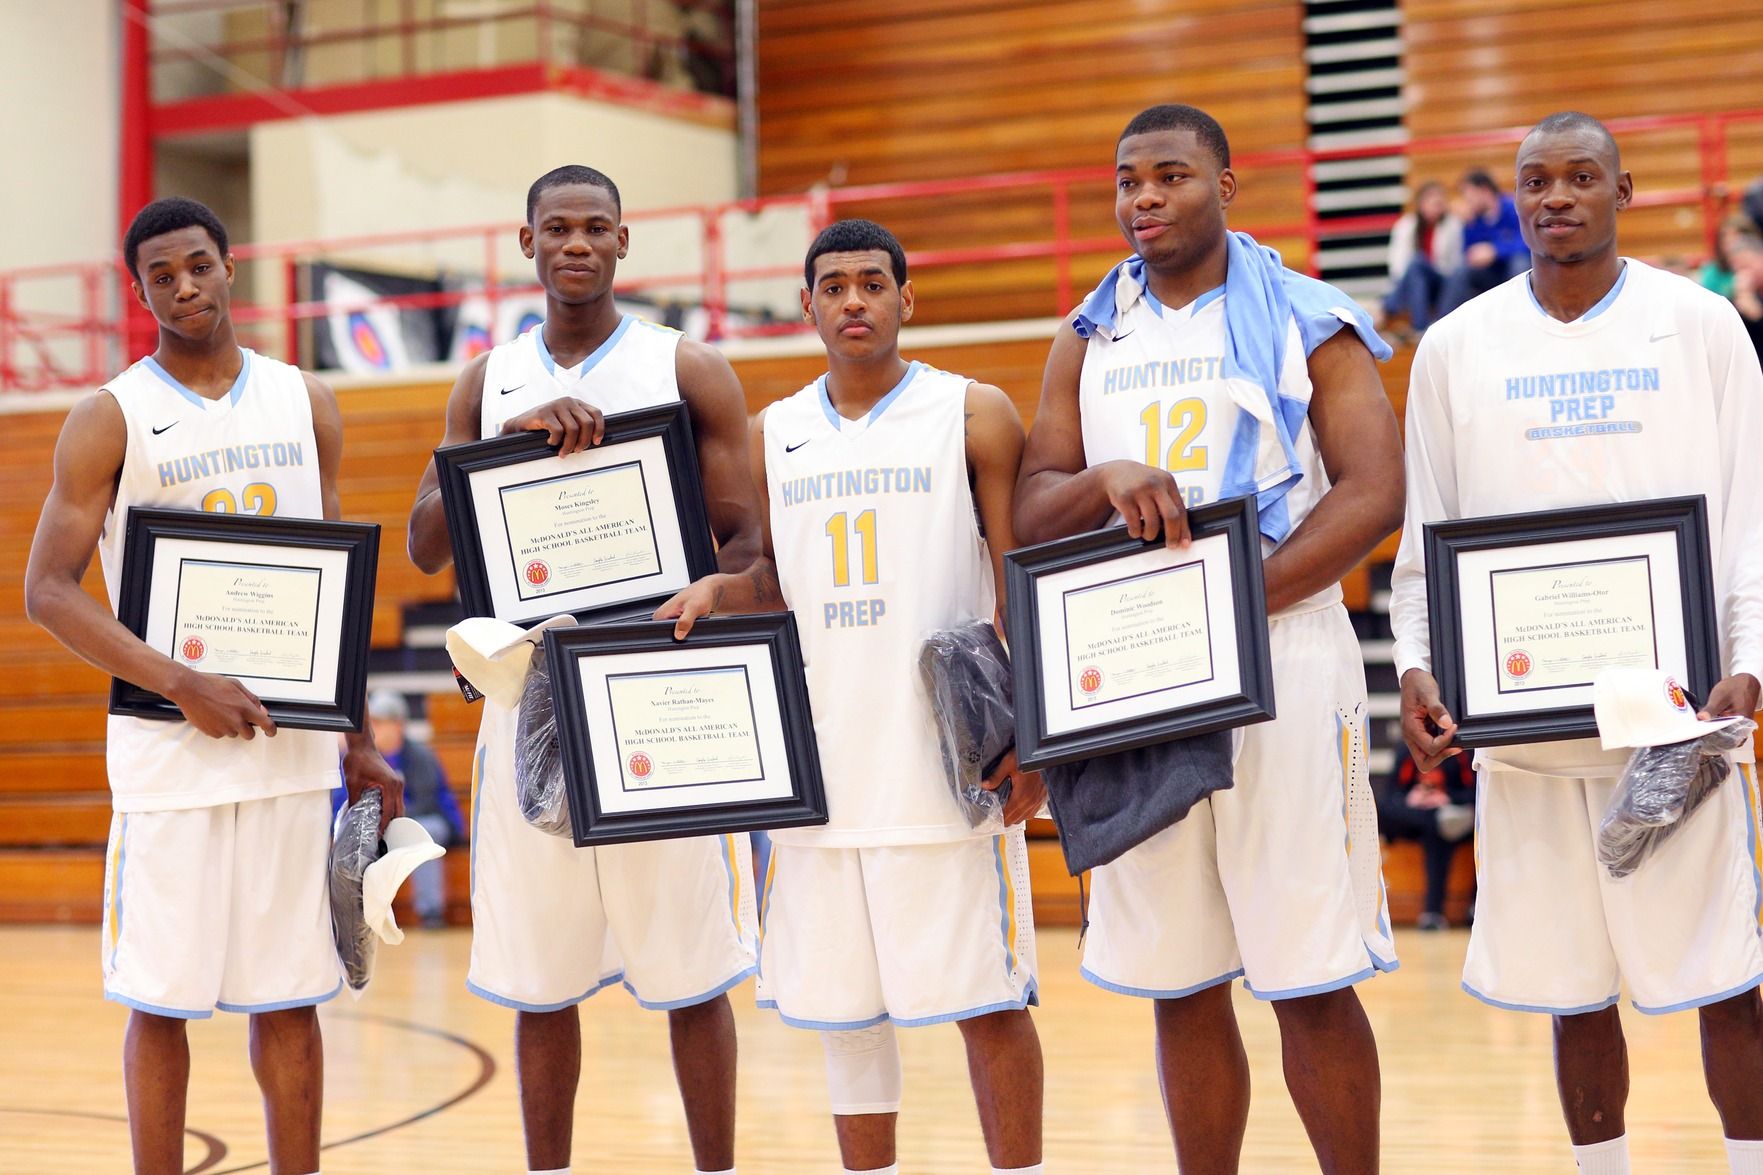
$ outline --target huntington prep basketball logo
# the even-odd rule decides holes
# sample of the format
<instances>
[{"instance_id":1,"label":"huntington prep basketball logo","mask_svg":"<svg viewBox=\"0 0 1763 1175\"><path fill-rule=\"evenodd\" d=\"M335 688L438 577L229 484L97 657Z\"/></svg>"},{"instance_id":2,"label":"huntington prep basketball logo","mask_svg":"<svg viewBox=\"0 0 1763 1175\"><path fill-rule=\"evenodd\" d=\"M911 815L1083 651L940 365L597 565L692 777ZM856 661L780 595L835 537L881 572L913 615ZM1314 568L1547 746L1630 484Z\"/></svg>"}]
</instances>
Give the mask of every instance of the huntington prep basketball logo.
<instances>
[{"instance_id":1,"label":"huntington prep basketball logo","mask_svg":"<svg viewBox=\"0 0 1763 1175\"><path fill-rule=\"evenodd\" d=\"M639 780L645 779L652 773L653 765L651 760L645 753L637 752L631 755L628 761L628 768L630 775Z\"/></svg>"},{"instance_id":2,"label":"huntington prep basketball logo","mask_svg":"<svg viewBox=\"0 0 1763 1175\"><path fill-rule=\"evenodd\" d=\"M1667 677L1666 682L1666 694L1673 707L1682 712L1690 712L1690 706L1687 694L1681 685L1673 678Z\"/></svg>"},{"instance_id":3,"label":"huntington prep basketball logo","mask_svg":"<svg viewBox=\"0 0 1763 1175\"><path fill-rule=\"evenodd\" d=\"M535 558L527 564L524 571L525 577L532 586L542 586L548 582L551 577L551 570L546 562Z\"/></svg>"},{"instance_id":4,"label":"huntington prep basketball logo","mask_svg":"<svg viewBox=\"0 0 1763 1175\"><path fill-rule=\"evenodd\" d=\"M1533 670L1533 661L1529 654L1520 650L1511 653L1506 657L1505 668L1509 676L1518 679L1526 677Z\"/></svg>"},{"instance_id":5,"label":"huntington prep basketball logo","mask_svg":"<svg viewBox=\"0 0 1763 1175\"><path fill-rule=\"evenodd\" d=\"M1084 669L1080 672L1078 683L1081 690L1086 694L1094 694L1101 688L1103 677L1100 670L1092 666Z\"/></svg>"},{"instance_id":6,"label":"huntington prep basketball logo","mask_svg":"<svg viewBox=\"0 0 1763 1175\"><path fill-rule=\"evenodd\" d=\"M180 651L185 660L193 664L201 661L206 655L206 644L200 637L192 635L187 637L182 643Z\"/></svg>"}]
</instances>

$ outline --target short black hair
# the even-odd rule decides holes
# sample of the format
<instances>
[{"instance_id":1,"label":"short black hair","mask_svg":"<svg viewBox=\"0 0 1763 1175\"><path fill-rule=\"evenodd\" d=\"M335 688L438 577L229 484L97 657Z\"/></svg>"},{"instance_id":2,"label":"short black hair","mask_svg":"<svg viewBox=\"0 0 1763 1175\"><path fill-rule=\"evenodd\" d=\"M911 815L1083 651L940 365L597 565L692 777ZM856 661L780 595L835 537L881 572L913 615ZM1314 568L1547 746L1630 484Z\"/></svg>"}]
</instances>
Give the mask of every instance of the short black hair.
<instances>
[{"instance_id":1,"label":"short black hair","mask_svg":"<svg viewBox=\"0 0 1763 1175\"><path fill-rule=\"evenodd\" d=\"M139 249L142 243L152 238L189 227L200 227L208 233L216 245L222 259L228 254L228 237L226 229L213 211L202 203L185 197L167 197L149 203L136 214L126 232L123 244L124 260L129 273L138 280L140 276L137 265Z\"/></svg>"},{"instance_id":2,"label":"short black hair","mask_svg":"<svg viewBox=\"0 0 1763 1175\"><path fill-rule=\"evenodd\" d=\"M564 165L547 172L531 184L526 199L526 219L530 226L539 198L544 192L553 188L578 185L586 185L598 187L608 192L618 212L622 216L622 202L617 186L608 176L593 168L582 165Z\"/></svg>"},{"instance_id":3,"label":"short black hair","mask_svg":"<svg viewBox=\"0 0 1763 1175\"><path fill-rule=\"evenodd\" d=\"M1595 117L1578 111L1561 111L1549 115L1534 125L1526 135L1526 139L1535 134L1569 133L1579 131L1591 132L1609 149L1614 166L1620 169L1620 152L1614 137L1605 125Z\"/></svg>"},{"instance_id":4,"label":"short black hair","mask_svg":"<svg viewBox=\"0 0 1763 1175\"><path fill-rule=\"evenodd\" d=\"M1462 187L1478 187L1497 195L1501 193L1500 187L1493 179L1489 172L1479 167L1466 171L1459 182Z\"/></svg>"},{"instance_id":5,"label":"short black hair","mask_svg":"<svg viewBox=\"0 0 1763 1175\"><path fill-rule=\"evenodd\" d=\"M804 264L805 285L811 290L815 284L814 269L817 258L828 253L868 251L883 251L891 258L893 275L897 284L903 286L907 279L907 262L904 249L893 233L878 223L865 219L854 218L838 221L821 231L809 248Z\"/></svg>"},{"instance_id":6,"label":"short black hair","mask_svg":"<svg viewBox=\"0 0 1763 1175\"><path fill-rule=\"evenodd\" d=\"M1196 107L1180 104L1161 104L1143 110L1128 123L1117 140L1117 146L1129 136L1162 131L1191 131L1203 146L1212 152L1221 170L1230 167L1230 150L1227 137L1221 125L1210 115Z\"/></svg>"}]
</instances>

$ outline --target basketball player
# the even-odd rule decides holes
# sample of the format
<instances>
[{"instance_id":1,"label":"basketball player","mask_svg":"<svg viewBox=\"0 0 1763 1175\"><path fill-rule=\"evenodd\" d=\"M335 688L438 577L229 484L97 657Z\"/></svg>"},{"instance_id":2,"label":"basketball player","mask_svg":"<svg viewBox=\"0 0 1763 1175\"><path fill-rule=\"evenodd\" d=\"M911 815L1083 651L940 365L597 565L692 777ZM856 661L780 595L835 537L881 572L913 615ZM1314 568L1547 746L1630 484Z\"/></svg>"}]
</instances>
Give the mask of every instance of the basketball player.
<instances>
[{"instance_id":1,"label":"basketball player","mask_svg":"<svg viewBox=\"0 0 1763 1175\"><path fill-rule=\"evenodd\" d=\"M752 448L785 602L798 617L831 821L823 827L776 831L764 883L760 997L791 1025L822 1031L839 1148L847 1172L893 1173L902 1077L894 1027L958 1022L993 1172L1041 1171L1042 1059L1028 1005L1037 1003L1033 929L1022 824L1045 795L1038 773L1016 773L1013 753L993 772L989 786L1015 774L1001 834L969 827L946 780L929 705L916 669L923 638L938 630L993 616L1003 552L1014 546L1009 505L1023 440L1020 419L1002 390L901 358L898 333L914 307L904 252L892 233L869 221L848 219L823 230L807 252L801 305L827 350L828 374L760 413Z\"/></svg>"},{"instance_id":2,"label":"basketball player","mask_svg":"<svg viewBox=\"0 0 1763 1175\"><path fill-rule=\"evenodd\" d=\"M1725 300L1678 276L1618 255L1617 220L1634 190L1609 131L1588 115L1562 112L1537 123L1517 151L1516 198L1534 268L1466 304L1428 332L1415 359L1407 405L1409 511L1391 593L1404 734L1422 770L1459 751L1431 669L1421 530L1436 520L1703 494L1708 508L1724 678L1709 691L1701 716L1752 715L1763 665L1763 570L1755 527L1763 516L1763 378L1739 317ZM1558 1091L1580 1171L1605 1174L1629 1171L1624 1115L1629 1084L1617 1001L1622 982L1643 1014L1698 1008L1707 1087L1724 1125L1732 1171L1763 1174L1763 951L1758 942L1757 803L1754 767L1748 762L1630 878L1613 881L1594 858L1594 838L1627 756L1590 739L1481 749L1478 764L1478 907L1464 968L1464 990L1496 1007L1553 1015Z\"/></svg>"},{"instance_id":3,"label":"basketball player","mask_svg":"<svg viewBox=\"0 0 1763 1175\"><path fill-rule=\"evenodd\" d=\"M529 1166L536 1172L568 1170L580 1059L579 1002L620 978L644 1007L666 1011L692 1147L700 1172L733 1169L736 1039L726 991L753 973L754 923L747 837L701 837L584 849L530 827L520 813L513 783L515 711L485 700L475 763L472 820L474 934L467 987L482 998L515 1009L517 1066ZM696 582L663 605L656 617L678 619L682 638L699 614L774 608L778 593L770 562L760 557L760 517L745 458L746 401L731 368L716 350L618 310L612 297L615 268L629 246L613 181L592 168L565 165L538 178L529 190L521 244L547 294L545 322L466 365L448 401L444 445L528 430L544 431L565 456L600 442L605 414L684 400L690 412L712 527L723 572ZM409 527L410 558L425 572L437 573L453 559L433 462L421 480Z\"/></svg>"},{"instance_id":4,"label":"basketball player","mask_svg":"<svg viewBox=\"0 0 1763 1175\"><path fill-rule=\"evenodd\" d=\"M1277 719L1238 732L1233 788L1215 792L1180 821L1095 872L1083 975L1104 989L1153 999L1160 1077L1181 1170L1212 1173L1237 1170L1249 1103L1249 1076L1228 982L1240 975L1256 998L1272 1001L1281 1029L1286 1082L1325 1173L1377 1170L1380 1078L1374 1039L1352 985L1396 965L1382 899L1378 842L1365 753L1366 698L1362 662L1337 581L1399 523L1402 473L1398 432L1369 350L1389 351L1340 292L1277 266L1277 258L1225 225L1237 185L1223 128L1192 106L1151 107L1128 123L1117 144L1116 220L1135 252L1055 336L1041 401L1027 444L1014 512L1019 540L1035 543L1123 521L1132 535L1186 544L1186 507L1258 490ZM1281 290L1291 307L1283 318L1268 313Z\"/></svg>"},{"instance_id":5,"label":"basketball player","mask_svg":"<svg viewBox=\"0 0 1763 1175\"><path fill-rule=\"evenodd\" d=\"M29 616L92 665L170 698L184 715L181 723L110 716L106 752L113 802L101 951L105 996L132 1009L125 1037L124 1075L136 1172L181 1172L189 1062L185 1023L221 1011L249 1013L251 1065L263 1094L272 1171L317 1172L323 1058L315 1007L341 990L327 889L332 789L338 773L337 738L326 732L278 729L257 697L233 678L199 671L203 652L186 644L174 658L135 637L80 584L96 548L114 609L117 604L127 517L131 505L336 520L342 428L334 393L310 374L239 347L229 315L234 266L224 228L208 207L176 197L145 206L126 232L123 248L135 296L158 322L158 348L72 408L57 445L53 481L36 532L25 579ZM364 733L349 736L342 772L352 802L367 788L381 789L386 821L402 812L402 785Z\"/></svg>"}]
</instances>

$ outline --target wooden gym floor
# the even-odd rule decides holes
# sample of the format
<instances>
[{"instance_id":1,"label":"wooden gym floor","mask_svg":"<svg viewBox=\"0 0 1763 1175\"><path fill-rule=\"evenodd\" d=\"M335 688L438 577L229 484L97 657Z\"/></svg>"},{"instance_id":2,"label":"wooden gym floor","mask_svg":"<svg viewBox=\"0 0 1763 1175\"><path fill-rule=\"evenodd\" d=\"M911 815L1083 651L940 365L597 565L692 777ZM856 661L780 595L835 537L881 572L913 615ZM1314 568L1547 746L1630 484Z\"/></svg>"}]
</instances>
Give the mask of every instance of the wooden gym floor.
<instances>
[{"instance_id":1,"label":"wooden gym floor","mask_svg":"<svg viewBox=\"0 0 1763 1175\"><path fill-rule=\"evenodd\" d=\"M512 1013L468 995L463 987L469 931L416 931L398 948L381 948L376 980L359 1003L344 995L322 1009L326 1046L326 1175L524 1172L511 1053ZM1381 1044L1385 1172L1571 1172L1551 1079L1547 1019L1485 1009L1457 989L1466 934L1404 932L1399 939L1403 968L1360 986ZM126 1172L129 1150L118 1059L126 1011L100 998L96 927L1 927L0 1173ZM1150 1017L1144 1001L1103 993L1077 977L1076 932L1056 928L1040 935L1042 1007L1036 1014L1046 1057L1046 1160L1053 1175L1175 1170L1150 1061ZM584 1004L584 1075L577 1107L575 1172L691 1172L661 1015L643 1012L618 988ZM838 1171L826 1109L820 1043L753 1008L750 984L732 992L741 1036L738 1161L745 1175ZM1629 1128L1637 1172L1725 1172L1719 1126L1702 1088L1694 1015L1647 1017L1627 1012L1633 1079ZM193 1025L188 1172L265 1172L260 1112L246 1057L244 1017L221 1014ZM907 1083L900 1142L901 1171L914 1175L986 1170L957 1030L939 1026L901 1032ZM1256 1084L1243 1170L1252 1173L1316 1170L1281 1079L1274 1016L1238 987L1238 1004Z\"/></svg>"}]
</instances>

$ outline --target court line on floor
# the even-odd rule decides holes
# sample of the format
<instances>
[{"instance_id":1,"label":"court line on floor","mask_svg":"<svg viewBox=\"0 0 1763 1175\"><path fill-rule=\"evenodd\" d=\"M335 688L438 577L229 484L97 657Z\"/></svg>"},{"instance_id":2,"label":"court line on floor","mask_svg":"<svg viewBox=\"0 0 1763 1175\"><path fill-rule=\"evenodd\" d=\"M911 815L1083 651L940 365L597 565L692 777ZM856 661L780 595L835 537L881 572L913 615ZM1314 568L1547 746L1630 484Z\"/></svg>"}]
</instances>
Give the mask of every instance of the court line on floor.
<instances>
[{"instance_id":1,"label":"court line on floor","mask_svg":"<svg viewBox=\"0 0 1763 1175\"><path fill-rule=\"evenodd\" d=\"M375 1022L443 1040L462 1047L477 1059L479 1067L477 1075L463 1090L427 1108L397 1121L321 1145L320 1152L330 1151L388 1134L444 1112L480 1092L495 1077L497 1066L494 1057L481 1046L464 1037L437 1027L375 1014L336 1012L330 1018ZM267 1158L261 1161L217 1171L212 1175L236 1175L240 1172L261 1170L269 1167ZM194 1170L187 1175L198 1175Z\"/></svg>"},{"instance_id":2,"label":"court line on floor","mask_svg":"<svg viewBox=\"0 0 1763 1175\"><path fill-rule=\"evenodd\" d=\"M127 1116L83 1111L28 1107L0 1106L0 1114L76 1118L129 1125ZM224 1159L228 1152L226 1144L218 1137L187 1126L184 1133L201 1141L207 1149L201 1163L187 1171L185 1175L199 1175Z\"/></svg>"}]
</instances>

